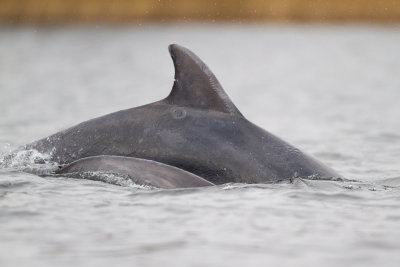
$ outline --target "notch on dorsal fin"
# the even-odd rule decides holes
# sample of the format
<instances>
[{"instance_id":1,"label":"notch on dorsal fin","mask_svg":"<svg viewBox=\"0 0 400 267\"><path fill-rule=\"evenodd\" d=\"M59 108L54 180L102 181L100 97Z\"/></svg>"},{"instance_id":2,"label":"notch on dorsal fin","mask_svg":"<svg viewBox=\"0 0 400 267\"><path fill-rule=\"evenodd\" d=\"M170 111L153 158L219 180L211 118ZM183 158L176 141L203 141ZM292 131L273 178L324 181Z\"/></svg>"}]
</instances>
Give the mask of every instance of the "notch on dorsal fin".
<instances>
[{"instance_id":1,"label":"notch on dorsal fin","mask_svg":"<svg viewBox=\"0 0 400 267\"><path fill-rule=\"evenodd\" d=\"M185 106L195 108L206 110L213 110L240 116L242 115L229 98L214 75L210 70L194 53L187 49L175 44L169 45L169 51L173 60L175 68L175 81L170 95L165 99L168 103L181 106Z\"/></svg>"}]
</instances>

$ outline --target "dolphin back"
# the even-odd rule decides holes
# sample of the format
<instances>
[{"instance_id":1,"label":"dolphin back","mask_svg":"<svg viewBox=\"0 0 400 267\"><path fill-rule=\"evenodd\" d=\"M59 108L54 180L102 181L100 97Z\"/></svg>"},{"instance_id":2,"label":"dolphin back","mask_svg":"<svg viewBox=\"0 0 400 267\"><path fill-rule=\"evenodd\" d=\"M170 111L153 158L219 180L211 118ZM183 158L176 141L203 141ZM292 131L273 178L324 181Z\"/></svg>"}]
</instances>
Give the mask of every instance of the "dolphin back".
<instances>
[{"instance_id":1,"label":"dolphin back","mask_svg":"<svg viewBox=\"0 0 400 267\"><path fill-rule=\"evenodd\" d=\"M162 100L142 106L116 112L84 122L48 137L27 145L26 149L33 149L50 154L52 160L60 164L69 164L59 172L64 173L71 171L108 171L127 175L138 182L165 188L190 187L233 182L238 183L257 183L270 182L297 177L337 178L342 177L333 170L284 141L247 120L236 107L206 64L192 52L185 48L175 44L168 47L175 67L175 77L173 87L169 95Z\"/></svg>"},{"instance_id":2,"label":"dolphin back","mask_svg":"<svg viewBox=\"0 0 400 267\"><path fill-rule=\"evenodd\" d=\"M58 174L68 174L90 172L101 172L110 173L127 177L137 184L153 186L155 187L169 189L180 188L197 187L210 186L214 184L198 176L178 168L155 161L142 159L131 157L109 156L102 155L104 156L97 156L84 158L73 162L65 166L56 172Z\"/></svg>"}]
</instances>

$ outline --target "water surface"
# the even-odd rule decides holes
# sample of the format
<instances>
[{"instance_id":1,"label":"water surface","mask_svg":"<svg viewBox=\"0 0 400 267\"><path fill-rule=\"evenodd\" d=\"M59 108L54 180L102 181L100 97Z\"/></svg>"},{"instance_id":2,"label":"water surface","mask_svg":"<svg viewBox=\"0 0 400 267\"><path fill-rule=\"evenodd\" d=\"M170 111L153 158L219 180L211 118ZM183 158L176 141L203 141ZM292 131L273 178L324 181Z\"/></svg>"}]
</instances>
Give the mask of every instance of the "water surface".
<instances>
[{"instance_id":1,"label":"water surface","mask_svg":"<svg viewBox=\"0 0 400 267\"><path fill-rule=\"evenodd\" d=\"M397 266L400 261L400 124L397 120L400 116L400 27L369 25L269 25L257 24L235 25L171 25L54 27L42 28L1 26L0 32L0 149L2 166L0 172L0 266L217 266ZM91 118L158 100L168 95L173 83L173 65L166 48L169 43L177 43L192 49L210 66L240 111L250 120L331 166L350 181L320 181L296 179L292 182L257 185L233 184L197 189L160 190L113 179L98 181L60 177L43 177L22 172L26 168L42 168L46 170L54 166L35 163L36 154L23 153L10 161L2 157L19 146Z\"/></svg>"}]
</instances>

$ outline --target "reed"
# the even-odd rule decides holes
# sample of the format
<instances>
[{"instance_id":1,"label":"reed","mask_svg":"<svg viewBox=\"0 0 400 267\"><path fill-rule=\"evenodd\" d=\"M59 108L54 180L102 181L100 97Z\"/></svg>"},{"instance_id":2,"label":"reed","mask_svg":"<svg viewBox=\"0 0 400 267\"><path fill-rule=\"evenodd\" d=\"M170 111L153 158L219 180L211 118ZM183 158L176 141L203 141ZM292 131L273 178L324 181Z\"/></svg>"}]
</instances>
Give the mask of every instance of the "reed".
<instances>
[{"instance_id":1,"label":"reed","mask_svg":"<svg viewBox=\"0 0 400 267\"><path fill-rule=\"evenodd\" d=\"M44 23L84 21L97 21L120 22L138 21L211 20L228 21L251 20L293 21L381 21L396 22L400 21L400 1L396 0L246 0L122 0L0 0L0 21L15 22L37 22Z\"/></svg>"}]
</instances>

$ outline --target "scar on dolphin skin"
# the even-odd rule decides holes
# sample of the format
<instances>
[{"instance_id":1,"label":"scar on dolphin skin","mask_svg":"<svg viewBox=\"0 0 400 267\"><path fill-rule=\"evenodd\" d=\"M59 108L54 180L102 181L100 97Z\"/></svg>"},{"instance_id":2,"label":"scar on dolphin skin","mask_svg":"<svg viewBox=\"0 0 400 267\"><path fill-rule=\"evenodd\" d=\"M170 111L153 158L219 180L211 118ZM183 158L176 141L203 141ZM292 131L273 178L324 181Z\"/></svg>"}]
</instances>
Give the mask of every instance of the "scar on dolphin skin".
<instances>
[{"instance_id":1,"label":"scar on dolphin skin","mask_svg":"<svg viewBox=\"0 0 400 267\"><path fill-rule=\"evenodd\" d=\"M81 172L97 170L114 172L131 175L136 182L167 188L177 188L229 183L261 183L292 179L294 177L317 177L322 179L337 178L341 176L335 171L310 156L246 119L233 103L207 65L191 51L173 43L168 47L176 70L172 90L165 99L145 105L116 112L87 121L32 143L25 145L24 149L34 149L42 153L51 153L51 159L64 166L59 173L68 173L68 170ZM175 173L176 177L168 176Z\"/></svg>"}]
</instances>

